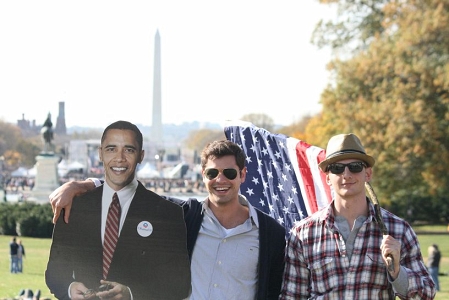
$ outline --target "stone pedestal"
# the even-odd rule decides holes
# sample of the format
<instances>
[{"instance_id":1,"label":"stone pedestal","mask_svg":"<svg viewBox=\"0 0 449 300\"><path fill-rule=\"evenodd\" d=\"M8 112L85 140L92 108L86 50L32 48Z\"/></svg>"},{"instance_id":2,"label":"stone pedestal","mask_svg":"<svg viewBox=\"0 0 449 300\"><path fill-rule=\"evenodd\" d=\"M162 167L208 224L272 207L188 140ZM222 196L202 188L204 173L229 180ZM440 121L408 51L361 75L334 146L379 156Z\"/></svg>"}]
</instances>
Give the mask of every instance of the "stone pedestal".
<instances>
[{"instance_id":1,"label":"stone pedestal","mask_svg":"<svg viewBox=\"0 0 449 300\"><path fill-rule=\"evenodd\" d=\"M57 165L58 167L59 157L50 152L51 153L42 153L36 157L36 169L35 184L30 197L28 200L40 202L49 202L49 196L54 190L60 186L59 182Z\"/></svg>"}]
</instances>

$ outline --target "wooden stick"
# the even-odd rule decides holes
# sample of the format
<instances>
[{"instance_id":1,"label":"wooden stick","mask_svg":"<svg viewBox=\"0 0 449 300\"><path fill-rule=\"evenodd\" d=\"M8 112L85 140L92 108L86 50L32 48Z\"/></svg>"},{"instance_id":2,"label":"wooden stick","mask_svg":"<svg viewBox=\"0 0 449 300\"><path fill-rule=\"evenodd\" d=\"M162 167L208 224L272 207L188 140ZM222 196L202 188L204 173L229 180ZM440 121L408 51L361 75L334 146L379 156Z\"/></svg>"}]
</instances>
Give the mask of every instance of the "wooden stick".
<instances>
[{"instance_id":1,"label":"wooden stick","mask_svg":"<svg viewBox=\"0 0 449 300\"><path fill-rule=\"evenodd\" d=\"M378 199L370 183L369 182L365 182L365 187L368 193L370 199L373 204L375 209L376 221L378 224L381 230L383 235L388 235L388 230L383 220ZM394 273L394 260L393 255L389 254L386 259L387 261L387 266L388 270L390 273Z\"/></svg>"}]
</instances>

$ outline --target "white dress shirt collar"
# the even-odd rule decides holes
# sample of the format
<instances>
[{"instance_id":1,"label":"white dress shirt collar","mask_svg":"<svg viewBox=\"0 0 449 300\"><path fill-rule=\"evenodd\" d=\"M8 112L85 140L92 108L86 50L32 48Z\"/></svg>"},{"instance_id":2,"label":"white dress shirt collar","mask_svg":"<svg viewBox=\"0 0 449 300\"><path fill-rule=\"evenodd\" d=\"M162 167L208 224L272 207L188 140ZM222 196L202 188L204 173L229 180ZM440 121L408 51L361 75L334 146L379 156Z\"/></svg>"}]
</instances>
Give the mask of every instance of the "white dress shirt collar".
<instances>
[{"instance_id":1,"label":"white dress shirt collar","mask_svg":"<svg viewBox=\"0 0 449 300\"><path fill-rule=\"evenodd\" d=\"M258 229L259 227L258 216L256 210L249 202L244 195L239 194L239 203L244 206L247 206L249 209L249 216L257 227ZM206 209L209 209L208 205L209 203L209 198L206 198L202 205L202 212L203 214Z\"/></svg>"}]
</instances>

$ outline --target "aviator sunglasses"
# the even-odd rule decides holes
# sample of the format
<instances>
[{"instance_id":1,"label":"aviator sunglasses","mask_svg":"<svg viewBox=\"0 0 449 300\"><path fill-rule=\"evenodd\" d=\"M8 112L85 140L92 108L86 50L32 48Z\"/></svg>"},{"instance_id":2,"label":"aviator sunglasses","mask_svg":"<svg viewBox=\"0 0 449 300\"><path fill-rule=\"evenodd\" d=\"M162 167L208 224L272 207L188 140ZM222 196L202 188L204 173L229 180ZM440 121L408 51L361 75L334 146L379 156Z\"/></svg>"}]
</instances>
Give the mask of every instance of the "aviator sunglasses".
<instances>
[{"instance_id":1,"label":"aviator sunglasses","mask_svg":"<svg viewBox=\"0 0 449 300\"><path fill-rule=\"evenodd\" d=\"M368 166L363 162L352 162L347 164L339 163L335 163L331 164L327 167L327 171L329 171L333 174L342 174L347 166L349 170L352 173L360 173L363 169L363 168Z\"/></svg>"},{"instance_id":2,"label":"aviator sunglasses","mask_svg":"<svg viewBox=\"0 0 449 300\"><path fill-rule=\"evenodd\" d=\"M209 168L205 170L205 174L206 178L210 180L215 179L221 172L227 179L231 180L235 179L237 177L238 171L235 169L229 168L220 170L215 168Z\"/></svg>"}]
</instances>

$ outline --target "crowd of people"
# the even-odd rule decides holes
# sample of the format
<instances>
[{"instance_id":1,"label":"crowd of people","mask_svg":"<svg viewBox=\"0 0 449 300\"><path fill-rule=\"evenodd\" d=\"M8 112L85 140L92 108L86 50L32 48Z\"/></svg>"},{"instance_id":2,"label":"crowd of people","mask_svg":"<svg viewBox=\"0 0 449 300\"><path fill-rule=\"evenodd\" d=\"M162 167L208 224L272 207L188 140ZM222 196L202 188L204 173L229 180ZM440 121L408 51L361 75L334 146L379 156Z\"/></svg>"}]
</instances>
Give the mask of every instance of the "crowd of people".
<instances>
[{"instance_id":1,"label":"crowd of people","mask_svg":"<svg viewBox=\"0 0 449 300\"><path fill-rule=\"evenodd\" d=\"M34 185L34 180L33 178L23 177L9 177L5 179L4 185L7 190L12 193L17 193L22 191L31 190L33 189Z\"/></svg>"},{"instance_id":2,"label":"crowd of people","mask_svg":"<svg viewBox=\"0 0 449 300\"><path fill-rule=\"evenodd\" d=\"M190 268L188 299L317 299L321 298L338 299L346 298L353 299L434 299L436 286L424 262L415 233L408 223L384 209L376 207L366 195L365 186L372 178L375 159L367 154L359 138L352 134L341 134L330 138L326 151L326 158L319 165L334 193L331 203L325 208L302 220L293 228L289 239L285 242L285 229L272 218L252 206L239 192L240 185L247 179L244 153L238 145L228 141L216 141L205 146L201 155L202 178L208 194L204 201L190 199L186 201L165 196L165 201L181 208L186 230L186 246ZM126 185L113 185L123 180L136 186L134 175L136 158L131 158L126 147L119 146L126 140L122 137L108 144L102 143L99 153L110 158L105 163L105 183L94 179L67 182L49 196L54 210L55 233L76 222L80 210L100 222L106 222L107 208L113 191L124 194L127 189ZM75 281L68 282L68 287L79 286L73 291L81 299L90 291L100 297L112 297L119 294L126 299L131 299L137 284L118 284L113 277L105 279L97 274L88 287ZM101 254L78 256L79 267L99 265L96 275L101 269ZM140 153L141 145L132 141L133 135L125 128L114 132L119 136L129 136L126 145L133 145L133 154ZM63 265L72 258L60 248L59 264ZM51 287L52 258L51 253L47 273L47 282ZM137 198L132 192L127 194L129 210ZM118 237L117 248L129 232L122 230ZM110 284L108 291L99 291L94 287L105 283ZM141 271L151 276L162 276L171 273L156 274L148 269ZM95 213L95 208L103 201L103 213ZM388 233L384 233L380 227L381 221L387 225ZM52 254L58 242L53 236ZM136 213L128 210L126 220ZM144 216L156 207L144 211ZM70 269L74 274L84 272ZM83 247L83 252L94 251ZM94 200L93 194L98 198L103 200ZM153 251L158 254L158 246Z\"/></svg>"}]
</instances>

